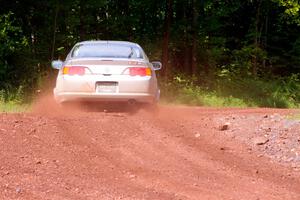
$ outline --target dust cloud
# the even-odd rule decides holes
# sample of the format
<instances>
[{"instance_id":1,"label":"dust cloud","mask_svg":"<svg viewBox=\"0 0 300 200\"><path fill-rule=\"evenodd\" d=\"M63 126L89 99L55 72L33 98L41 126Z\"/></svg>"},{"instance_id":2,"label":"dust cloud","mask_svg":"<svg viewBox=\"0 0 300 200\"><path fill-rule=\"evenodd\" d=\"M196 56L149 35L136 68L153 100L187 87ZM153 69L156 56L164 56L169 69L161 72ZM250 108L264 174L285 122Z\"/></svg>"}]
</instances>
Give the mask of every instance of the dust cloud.
<instances>
[{"instance_id":1,"label":"dust cloud","mask_svg":"<svg viewBox=\"0 0 300 200\"><path fill-rule=\"evenodd\" d=\"M47 116L66 116L71 115L78 114L84 111L82 106L78 103L79 104L75 103L66 105L62 105L56 102L52 93L50 92L46 92L41 94L34 100L32 108L32 113Z\"/></svg>"}]
</instances>

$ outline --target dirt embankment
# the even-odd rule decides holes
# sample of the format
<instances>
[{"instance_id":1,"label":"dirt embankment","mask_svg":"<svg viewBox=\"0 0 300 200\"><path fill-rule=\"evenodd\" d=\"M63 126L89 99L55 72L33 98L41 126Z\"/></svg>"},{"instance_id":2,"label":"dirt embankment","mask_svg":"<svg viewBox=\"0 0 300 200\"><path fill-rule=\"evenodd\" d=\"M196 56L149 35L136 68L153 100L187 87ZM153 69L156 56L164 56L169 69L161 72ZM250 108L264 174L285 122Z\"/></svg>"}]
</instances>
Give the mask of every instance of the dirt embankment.
<instances>
[{"instance_id":1,"label":"dirt embankment","mask_svg":"<svg viewBox=\"0 0 300 200\"><path fill-rule=\"evenodd\" d=\"M300 199L300 174L299 170L300 125L299 121L283 118L292 111L286 110L260 109L218 109L175 107L161 107L158 113L153 114L141 110L134 114L123 112L90 112L74 111L69 109L63 110L44 100L39 103L34 113L20 114L0 114L0 199L196 199L243 199L247 200L266 199Z\"/></svg>"}]
</instances>

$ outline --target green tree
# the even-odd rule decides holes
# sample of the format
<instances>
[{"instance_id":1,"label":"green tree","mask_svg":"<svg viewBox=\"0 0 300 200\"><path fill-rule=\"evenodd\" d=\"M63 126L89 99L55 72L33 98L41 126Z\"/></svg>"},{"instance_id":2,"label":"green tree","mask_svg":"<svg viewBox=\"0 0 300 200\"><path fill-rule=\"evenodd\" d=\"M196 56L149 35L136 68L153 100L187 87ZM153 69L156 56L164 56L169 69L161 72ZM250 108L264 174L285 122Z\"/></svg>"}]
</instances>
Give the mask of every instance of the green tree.
<instances>
[{"instance_id":1,"label":"green tree","mask_svg":"<svg viewBox=\"0 0 300 200\"><path fill-rule=\"evenodd\" d=\"M23 34L22 29L18 26L15 23L14 17L12 12L8 12L10 13L0 16L0 41L1 45L0 46L0 87L5 88L9 86L7 85L15 82L16 78L18 78L18 67L14 59L16 54L21 53L27 45L27 41Z\"/></svg>"}]
</instances>

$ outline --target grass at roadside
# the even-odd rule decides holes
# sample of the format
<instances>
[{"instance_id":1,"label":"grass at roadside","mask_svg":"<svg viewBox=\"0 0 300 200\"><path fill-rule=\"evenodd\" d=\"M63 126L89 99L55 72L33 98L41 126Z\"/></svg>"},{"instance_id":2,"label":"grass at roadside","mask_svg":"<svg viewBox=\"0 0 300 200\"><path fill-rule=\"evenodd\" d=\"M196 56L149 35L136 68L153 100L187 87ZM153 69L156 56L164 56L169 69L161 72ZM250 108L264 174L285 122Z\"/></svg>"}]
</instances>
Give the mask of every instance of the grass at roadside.
<instances>
[{"instance_id":1,"label":"grass at roadside","mask_svg":"<svg viewBox=\"0 0 300 200\"><path fill-rule=\"evenodd\" d=\"M28 100L28 96L26 96L24 90L22 86L21 86L16 88L10 87L9 87L4 90L5 89L0 90L0 112L10 112L8 113L17 112L28 112L31 106L30 100Z\"/></svg>"},{"instance_id":2,"label":"grass at roadside","mask_svg":"<svg viewBox=\"0 0 300 200\"><path fill-rule=\"evenodd\" d=\"M300 82L295 78L276 80L268 80L248 78L240 79L220 78L213 80L192 81L189 79L177 76L171 81L161 81L162 97L162 103L183 104L189 105L223 107L263 107L286 108L300 108Z\"/></svg>"},{"instance_id":3,"label":"grass at roadside","mask_svg":"<svg viewBox=\"0 0 300 200\"><path fill-rule=\"evenodd\" d=\"M248 107L249 105L242 99L236 98L232 96L224 97L221 96L216 93L218 92L212 91L207 91L199 87L193 86L189 86L191 87L187 87L172 89L168 89L164 88L162 91L162 96L161 103L165 104L182 104L194 106L200 106L221 107ZM254 106L256 105L252 105L250 106Z\"/></svg>"},{"instance_id":4,"label":"grass at roadside","mask_svg":"<svg viewBox=\"0 0 300 200\"><path fill-rule=\"evenodd\" d=\"M0 112L16 113L23 112L27 112L30 108L30 104L22 104L11 101L9 102L0 102Z\"/></svg>"}]
</instances>

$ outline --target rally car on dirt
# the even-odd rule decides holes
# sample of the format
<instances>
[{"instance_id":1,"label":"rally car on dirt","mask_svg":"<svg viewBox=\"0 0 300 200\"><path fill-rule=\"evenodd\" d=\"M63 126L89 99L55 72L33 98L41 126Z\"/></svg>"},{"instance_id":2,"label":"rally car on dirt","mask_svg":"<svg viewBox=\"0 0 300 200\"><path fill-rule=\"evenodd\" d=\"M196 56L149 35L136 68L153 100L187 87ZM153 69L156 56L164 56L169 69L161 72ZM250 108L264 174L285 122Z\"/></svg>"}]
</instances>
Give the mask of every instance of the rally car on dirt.
<instances>
[{"instance_id":1,"label":"rally car on dirt","mask_svg":"<svg viewBox=\"0 0 300 200\"><path fill-rule=\"evenodd\" d=\"M154 104L159 100L160 95L160 91L158 87L155 71L161 69L162 66L160 62L150 62L143 50L138 44L130 42L118 41L84 41L76 44L67 56L65 61L58 60L52 61L52 67L59 70L56 83L54 90L54 95L55 99L58 103L78 101L91 101L122 102Z\"/></svg>"}]
</instances>

